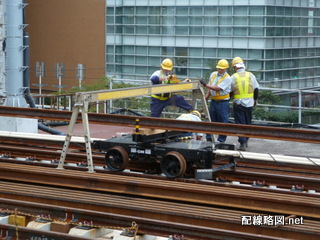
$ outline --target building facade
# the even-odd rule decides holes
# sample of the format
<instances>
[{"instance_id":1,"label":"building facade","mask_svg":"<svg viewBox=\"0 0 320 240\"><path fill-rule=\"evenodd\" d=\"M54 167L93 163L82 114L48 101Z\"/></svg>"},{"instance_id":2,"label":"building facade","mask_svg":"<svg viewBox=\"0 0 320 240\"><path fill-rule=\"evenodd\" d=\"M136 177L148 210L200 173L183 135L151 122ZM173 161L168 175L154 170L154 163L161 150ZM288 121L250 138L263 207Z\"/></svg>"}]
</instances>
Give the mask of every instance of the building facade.
<instances>
[{"instance_id":1,"label":"building facade","mask_svg":"<svg viewBox=\"0 0 320 240\"><path fill-rule=\"evenodd\" d=\"M77 87L81 84L94 82L105 77L105 52L106 47L105 43L106 19L106 2L103 0L79 0L75 1L55 0L27 0L26 13L26 30L29 34L30 44L30 77L31 87L36 93L40 84L39 75L42 71L42 78L43 90L57 91L59 90L66 91L73 87Z\"/></svg>"},{"instance_id":2,"label":"building facade","mask_svg":"<svg viewBox=\"0 0 320 240\"><path fill-rule=\"evenodd\" d=\"M158 68L163 58L173 58L175 66L175 72L179 77L204 78L210 70L210 63L215 64L219 59L224 58L230 61L238 55L246 61L247 69L254 72L261 86L297 89L320 88L320 0L244 0L240 2L235 0L151 0L108 0L106 9L107 18L106 53L107 75L123 79L144 79Z\"/></svg>"}]
</instances>

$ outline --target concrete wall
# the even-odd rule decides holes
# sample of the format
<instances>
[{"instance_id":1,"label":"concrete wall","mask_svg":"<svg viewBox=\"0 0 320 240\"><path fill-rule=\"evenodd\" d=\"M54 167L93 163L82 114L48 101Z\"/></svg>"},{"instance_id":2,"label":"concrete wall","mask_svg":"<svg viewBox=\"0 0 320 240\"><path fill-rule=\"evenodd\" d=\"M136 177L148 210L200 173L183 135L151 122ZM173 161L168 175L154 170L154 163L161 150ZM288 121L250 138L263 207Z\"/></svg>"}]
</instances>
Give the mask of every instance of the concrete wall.
<instances>
[{"instance_id":1,"label":"concrete wall","mask_svg":"<svg viewBox=\"0 0 320 240\"><path fill-rule=\"evenodd\" d=\"M36 62L45 62L46 72L46 76L42 78L42 83L47 85L43 89L58 91L58 88L51 86L60 84L56 76L56 63L64 63L65 67L65 76L60 83L63 85L68 85L68 87L63 88L62 91L70 88L79 86L77 74L77 63L85 64L86 69L85 73L86 77L82 83L88 83L93 82L105 76L105 13L106 1L100 0L27 0L28 6L26 6L26 24L28 24L26 30L30 36L30 86L33 92L37 92L39 88L31 84L39 84L39 79L36 75Z\"/></svg>"}]
</instances>

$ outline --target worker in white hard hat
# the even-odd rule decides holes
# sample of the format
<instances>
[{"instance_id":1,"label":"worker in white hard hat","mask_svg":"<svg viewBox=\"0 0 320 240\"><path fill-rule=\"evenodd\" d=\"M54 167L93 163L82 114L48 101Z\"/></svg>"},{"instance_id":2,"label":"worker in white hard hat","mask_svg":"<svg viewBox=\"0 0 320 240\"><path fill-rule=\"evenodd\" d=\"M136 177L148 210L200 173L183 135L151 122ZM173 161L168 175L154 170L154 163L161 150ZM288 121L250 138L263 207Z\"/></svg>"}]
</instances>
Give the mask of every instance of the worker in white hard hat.
<instances>
[{"instance_id":1,"label":"worker in white hard hat","mask_svg":"<svg viewBox=\"0 0 320 240\"><path fill-rule=\"evenodd\" d=\"M235 72L231 77L232 81L231 89L233 93L234 102L233 106L234 118L236 124L246 124L250 125L252 121L252 115L253 107L256 106L258 97L259 89L259 85L254 74L246 70L246 68L243 59L239 57L235 57L232 62L232 66ZM238 150L245 151L248 146L248 142L249 138L245 137L238 137L238 141L240 144Z\"/></svg>"},{"instance_id":2,"label":"worker in white hard hat","mask_svg":"<svg viewBox=\"0 0 320 240\"><path fill-rule=\"evenodd\" d=\"M198 110L194 110L189 113L185 113L180 115L180 116L175 119L179 120L194 121L201 121L201 115L199 111ZM191 136L195 135L197 141L198 140L202 140L203 134L204 133L197 133L193 134L191 131L190 133L186 133L185 137L186 136Z\"/></svg>"},{"instance_id":3,"label":"worker in white hard hat","mask_svg":"<svg viewBox=\"0 0 320 240\"><path fill-rule=\"evenodd\" d=\"M173 95L175 94L169 93L164 93L160 94L157 94L151 95L150 107L151 109L151 117L160 117L162 112L164 108L170 105L174 105L183 109L188 112L192 110L192 106L187 102L183 96ZM160 70L155 71L151 76L150 79L153 85L161 84L170 84L174 83L171 78L170 74L173 68L173 64L172 60L167 58L163 60L160 66Z\"/></svg>"},{"instance_id":4,"label":"worker in white hard hat","mask_svg":"<svg viewBox=\"0 0 320 240\"><path fill-rule=\"evenodd\" d=\"M212 72L209 78L208 85L205 81L201 80L201 84L208 89L207 95L206 93L205 99L211 99L209 112L210 112L211 121L214 122L229 123L229 105L231 86L232 81L230 76L227 72L229 65L228 61L225 59L221 59L216 66L217 71ZM226 135L219 135L216 141L223 143L226 141L227 137ZM206 134L207 141L212 141L211 134Z\"/></svg>"}]
</instances>

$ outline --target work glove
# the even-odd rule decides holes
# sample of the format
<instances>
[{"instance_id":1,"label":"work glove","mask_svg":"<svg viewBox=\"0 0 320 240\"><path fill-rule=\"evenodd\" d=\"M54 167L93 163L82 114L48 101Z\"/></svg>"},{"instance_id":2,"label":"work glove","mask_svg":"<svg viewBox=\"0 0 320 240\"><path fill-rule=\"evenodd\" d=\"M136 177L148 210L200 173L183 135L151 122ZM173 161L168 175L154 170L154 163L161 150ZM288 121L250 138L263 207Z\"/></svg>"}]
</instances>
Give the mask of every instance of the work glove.
<instances>
[{"instance_id":1,"label":"work glove","mask_svg":"<svg viewBox=\"0 0 320 240\"><path fill-rule=\"evenodd\" d=\"M200 80L200 82L205 88L207 84L206 83L204 80Z\"/></svg>"}]
</instances>

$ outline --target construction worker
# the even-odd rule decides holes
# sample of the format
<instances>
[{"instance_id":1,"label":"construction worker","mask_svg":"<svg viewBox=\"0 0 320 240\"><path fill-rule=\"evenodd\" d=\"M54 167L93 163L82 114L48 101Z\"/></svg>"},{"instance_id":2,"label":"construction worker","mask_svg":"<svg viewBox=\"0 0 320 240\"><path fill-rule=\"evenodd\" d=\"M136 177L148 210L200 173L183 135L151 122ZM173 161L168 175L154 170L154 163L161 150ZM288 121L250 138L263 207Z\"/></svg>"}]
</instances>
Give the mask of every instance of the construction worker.
<instances>
[{"instance_id":1,"label":"construction worker","mask_svg":"<svg viewBox=\"0 0 320 240\"><path fill-rule=\"evenodd\" d=\"M201 121L201 115L199 111L195 110L194 110L189 113L182 114L177 118L175 119L179 120L194 121ZM203 134L204 133L196 133L195 136L196 136L196 140L202 140ZM192 136L193 134L191 131L190 133L188 133L184 136Z\"/></svg>"},{"instance_id":2,"label":"construction worker","mask_svg":"<svg viewBox=\"0 0 320 240\"><path fill-rule=\"evenodd\" d=\"M163 93L161 94L151 95L151 100L150 104L151 112L151 117L160 117L162 112L164 108L170 105L173 105L181 108L187 111L188 113L192 108L192 106L187 102L183 96L178 96L171 93ZM170 73L173 68L173 63L171 59L164 59L160 65L161 69L156 71L151 75L150 79L153 85L154 84L169 84L171 83L170 79L168 79Z\"/></svg>"},{"instance_id":3,"label":"construction worker","mask_svg":"<svg viewBox=\"0 0 320 240\"><path fill-rule=\"evenodd\" d=\"M200 82L209 90L204 98L208 99L211 97L210 107L209 111L212 123L213 122L229 123L229 105L231 86L232 80L230 76L227 72L229 65L228 61L225 59L221 59L216 66L217 70L211 73L208 84L201 80ZM217 141L223 143L226 141L227 137L226 135L219 135ZM207 141L212 141L211 134L206 134Z\"/></svg>"},{"instance_id":4,"label":"construction worker","mask_svg":"<svg viewBox=\"0 0 320 240\"><path fill-rule=\"evenodd\" d=\"M250 125L252 121L252 115L253 107L256 106L258 97L259 89L258 91L259 85L255 76L251 72L245 71L245 65L243 60L239 57L235 57L232 62L232 66L235 72L232 76L232 86L231 84L233 95L234 101L233 108L235 123L238 124L246 124ZM238 150L245 151L248 146L248 139L250 138L244 137L238 137L238 141L240 144Z\"/></svg>"}]
</instances>

